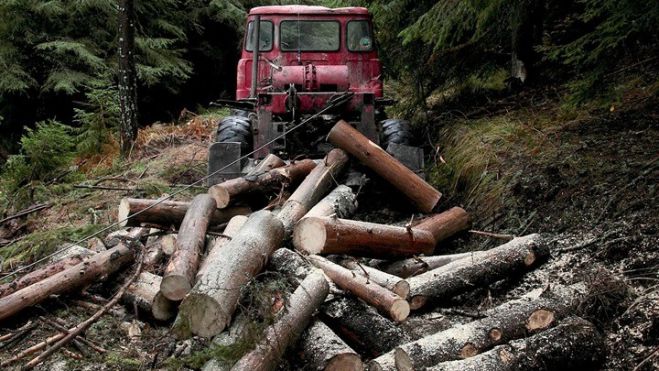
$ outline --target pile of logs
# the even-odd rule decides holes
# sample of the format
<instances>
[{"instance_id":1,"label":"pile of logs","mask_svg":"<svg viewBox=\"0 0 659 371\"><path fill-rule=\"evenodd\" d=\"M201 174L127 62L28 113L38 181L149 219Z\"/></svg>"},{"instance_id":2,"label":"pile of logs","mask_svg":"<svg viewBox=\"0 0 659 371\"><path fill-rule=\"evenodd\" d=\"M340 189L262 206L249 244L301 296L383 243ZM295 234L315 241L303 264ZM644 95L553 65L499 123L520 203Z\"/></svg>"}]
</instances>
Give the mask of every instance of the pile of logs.
<instances>
[{"instance_id":1,"label":"pile of logs","mask_svg":"<svg viewBox=\"0 0 659 371\"><path fill-rule=\"evenodd\" d=\"M181 340L193 336L215 338L214 343L228 345L238 341L247 316L238 309L244 290L254 280L274 279L259 276L265 270L276 273L268 277L283 277L293 290L284 297L284 309L277 312L252 348L233 365L212 360L204 369L273 370L288 348L295 346L308 370L382 370L413 370L556 369L569 365L591 366L600 359L602 343L592 324L570 316L588 294L584 285L545 288L484 312L482 318L416 339L399 326L414 311L430 308L472 290L527 271L542 263L548 255L545 239L536 234L516 238L490 250L442 256L442 242L471 228L471 216L458 206L436 214L441 193L342 120L330 131L328 139L336 147L322 161L302 160L286 163L272 154L248 175L218 184L188 202L134 199L122 199L118 214L126 229L111 234L94 250L78 247L56 258L52 263L0 288L0 322L52 295L76 292L131 264L139 255L143 269L122 294L122 301L159 321L173 321L172 332ZM351 157L394 186L425 217L405 225L388 225L350 219L358 207L355 190L339 183ZM242 204L255 194L291 195L274 206L253 212Z\"/></svg>"}]
</instances>

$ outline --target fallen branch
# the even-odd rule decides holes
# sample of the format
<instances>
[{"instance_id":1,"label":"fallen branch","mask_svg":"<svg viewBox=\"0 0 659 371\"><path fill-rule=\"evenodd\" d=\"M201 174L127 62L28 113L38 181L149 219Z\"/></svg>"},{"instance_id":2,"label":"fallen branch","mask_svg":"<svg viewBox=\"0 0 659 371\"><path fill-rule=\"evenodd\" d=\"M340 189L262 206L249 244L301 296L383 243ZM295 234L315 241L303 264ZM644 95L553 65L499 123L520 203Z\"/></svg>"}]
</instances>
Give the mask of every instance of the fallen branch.
<instances>
[{"instance_id":1,"label":"fallen branch","mask_svg":"<svg viewBox=\"0 0 659 371\"><path fill-rule=\"evenodd\" d=\"M38 211L43 210L52 206L52 204L48 203L44 203L46 204L40 204L26 209L19 212L15 214L0 220L0 225L8 221L22 217Z\"/></svg>"}]
</instances>

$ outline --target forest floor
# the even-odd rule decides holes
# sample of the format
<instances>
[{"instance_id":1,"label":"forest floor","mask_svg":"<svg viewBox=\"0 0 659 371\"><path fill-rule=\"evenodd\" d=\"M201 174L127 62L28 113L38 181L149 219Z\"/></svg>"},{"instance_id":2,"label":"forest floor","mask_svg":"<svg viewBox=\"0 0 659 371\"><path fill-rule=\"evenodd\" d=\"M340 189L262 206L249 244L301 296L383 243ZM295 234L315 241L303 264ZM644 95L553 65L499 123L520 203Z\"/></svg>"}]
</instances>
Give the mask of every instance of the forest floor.
<instances>
[{"instance_id":1,"label":"forest floor","mask_svg":"<svg viewBox=\"0 0 659 371\"><path fill-rule=\"evenodd\" d=\"M441 137L432 160L430 179L445 195L444 208L463 205L475 218L474 229L519 236L536 232L545 234L551 243L551 258L535 270L458 297L438 308L414 314L400 326L415 338L473 319L462 314L478 313L537 288L552 284L585 281L598 288L597 303L590 303L580 314L594 322L606 338L607 354L602 370L632 370L659 348L659 218L656 187L659 182L659 101L656 94L631 96L616 108L585 110L568 116L559 115L559 102L536 92L528 92L489 103L475 115L450 123L439 120ZM92 222L99 228L116 220L116 210L121 197L157 197L164 193L177 192L177 184L188 184L205 174L206 147L213 132L211 119L197 118L185 125L152 127L141 131L139 144L128 163L100 166L86 184L103 179L102 184L136 189L128 192L62 187L50 191L53 207L2 226L0 240L24 239L1 248L4 272L49 251L32 246L47 239L51 250L60 236L44 235L44 231L62 227L62 233L82 233ZM178 343L168 333L169 323L156 323L122 306L89 328L86 336L110 351L104 355L90 352L79 361L59 352L38 369L72 370L175 368L186 366L198 368L209 355L200 351L208 344L200 338ZM391 222L409 221L412 212L404 204L382 205L381 199L394 199L384 185L374 182L361 191L358 218ZM92 314L89 309L74 304L67 298L54 298L21 313L3 327L16 328L41 316L58 317L73 326ZM441 253L481 250L498 245L501 241L468 234L441 246ZM53 334L53 330L40 325L22 341L0 349L0 359L5 359ZM87 290L107 297L112 294L112 285L96 285ZM638 371L659 369L659 356L642 365ZM298 369L294 355L287 358L284 368ZM478 143L462 152L455 150L456 143ZM175 196L179 199L189 199L196 190ZM479 157L484 162L463 161L470 156ZM492 124L486 131L483 122ZM123 276L111 279L120 283ZM18 369L24 360L14 365Z\"/></svg>"}]
</instances>

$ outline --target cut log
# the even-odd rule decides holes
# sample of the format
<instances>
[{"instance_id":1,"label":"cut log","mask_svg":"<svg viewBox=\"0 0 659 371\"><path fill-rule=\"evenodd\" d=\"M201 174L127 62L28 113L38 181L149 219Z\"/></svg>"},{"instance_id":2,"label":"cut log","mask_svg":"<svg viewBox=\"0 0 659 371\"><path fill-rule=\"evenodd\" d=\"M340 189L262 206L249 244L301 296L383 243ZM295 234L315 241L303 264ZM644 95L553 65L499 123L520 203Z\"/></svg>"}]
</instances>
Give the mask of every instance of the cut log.
<instances>
[{"instance_id":1,"label":"cut log","mask_svg":"<svg viewBox=\"0 0 659 371\"><path fill-rule=\"evenodd\" d=\"M224 284L221 280L225 278L221 273L226 263L225 258L221 252L225 245L235 237L248 218L244 216L235 216L228 224L224 231L224 236L219 237L204 262L196 277L196 282L193 288L183 300L180 306L176 325L173 331L178 338L189 338L192 334L204 337L209 337L217 333L216 317L214 316L220 309L219 302L224 294Z\"/></svg>"},{"instance_id":2,"label":"cut log","mask_svg":"<svg viewBox=\"0 0 659 371\"><path fill-rule=\"evenodd\" d=\"M551 291L543 292L540 297L530 295L501 305L485 312L485 318L460 325L402 345L395 352L391 351L369 362L370 369L375 370L406 370L421 369L441 362L471 357L496 345L540 331L555 325L557 321L576 309L588 294L584 285L578 284L568 287L555 286Z\"/></svg>"},{"instance_id":3,"label":"cut log","mask_svg":"<svg viewBox=\"0 0 659 371\"><path fill-rule=\"evenodd\" d=\"M258 191L272 191L279 192L283 186L298 183L316 167L316 163L313 160L307 159L306 160L296 161L284 167L273 169L267 172L230 179L219 184L211 186L208 191L209 195L215 199L218 208L222 209L233 203L238 196L251 192Z\"/></svg>"},{"instance_id":4,"label":"cut log","mask_svg":"<svg viewBox=\"0 0 659 371\"><path fill-rule=\"evenodd\" d=\"M352 215L357 208L357 202L355 193L353 192L351 188L345 185L339 185L325 197L314 206L304 217L329 217L346 218Z\"/></svg>"},{"instance_id":5,"label":"cut log","mask_svg":"<svg viewBox=\"0 0 659 371\"><path fill-rule=\"evenodd\" d=\"M359 355L326 325L321 320L315 320L302 335L302 340L300 346L303 361L305 365L305 369L321 371L360 371L364 370L364 366Z\"/></svg>"},{"instance_id":6,"label":"cut log","mask_svg":"<svg viewBox=\"0 0 659 371\"><path fill-rule=\"evenodd\" d=\"M121 226L139 226L143 224L164 230L178 229L184 218L190 205L190 202L170 201L164 201L144 199L123 198L119 206L118 220L121 221ZM210 218L210 226L216 226L228 222L233 216L250 214L251 210L247 207L232 207L234 208L218 209L214 210Z\"/></svg>"},{"instance_id":7,"label":"cut log","mask_svg":"<svg viewBox=\"0 0 659 371\"><path fill-rule=\"evenodd\" d=\"M452 236L461 232L468 231L471 227L471 216L463 209L459 207L454 207L446 211L429 217L423 220L413 228L428 231L433 235L436 244L447 239Z\"/></svg>"},{"instance_id":8,"label":"cut log","mask_svg":"<svg viewBox=\"0 0 659 371\"><path fill-rule=\"evenodd\" d=\"M397 346L410 340L406 334L393 322L378 314L374 309L358 299L349 297L338 297L326 303L321 308L321 314L325 322L350 345L356 350L363 354L374 357L390 350Z\"/></svg>"},{"instance_id":9,"label":"cut log","mask_svg":"<svg viewBox=\"0 0 659 371\"><path fill-rule=\"evenodd\" d=\"M435 269L461 259L467 258L472 259L474 263L484 252L480 251L472 252L456 254L416 257L390 263L386 262L382 262L377 265L377 268L390 274L403 278L407 278L427 272L427 271Z\"/></svg>"},{"instance_id":10,"label":"cut log","mask_svg":"<svg viewBox=\"0 0 659 371\"><path fill-rule=\"evenodd\" d=\"M55 274L63 271L80 263L84 258L84 256L78 255L74 255L37 269L11 282L1 285L0 286L0 298L4 297L8 295L45 279Z\"/></svg>"},{"instance_id":11,"label":"cut log","mask_svg":"<svg viewBox=\"0 0 659 371\"><path fill-rule=\"evenodd\" d=\"M282 248L275 251L270 258L268 265L268 270L274 271L282 274L292 286L297 287L304 279L309 274L317 269L304 259L297 253L287 248Z\"/></svg>"},{"instance_id":12,"label":"cut log","mask_svg":"<svg viewBox=\"0 0 659 371\"><path fill-rule=\"evenodd\" d=\"M393 292L402 298L406 298L409 293L409 284L406 280L379 270L359 263L354 260L345 259L341 261L341 265L349 269L354 273L363 276L381 286Z\"/></svg>"},{"instance_id":13,"label":"cut log","mask_svg":"<svg viewBox=\"0 0 659 371\"><path fill-rule=\"evenodd\" d=\"M170 259L164 273L161 285L160 290L165 297L173 301L181 301L193 286L195 276L199 267L200 258L205 242L205 238L207 229L211 216L216 209L215 201L208 194L202 194L195 197L191 203L187 213L181 224L176 243L176 250Z\"/></svg>"},{"instance_id":14,"label":"cut log","mask_svg":"<svg viewBox=\"0 0 659 371\"><path fill-rule=\"evenodd\" d=\"M164 259L166 255L163 250L160 243L161 236L158 235L158 229L151 229L149 232L149 236L145 247L145 251L142 259L144 266L144 270L148 271L152 270L155 266L159 265Z\"/></svg>"},{"instance_id":15,"label":"cut log","mask_svg":"<svg viewBox=\"0 0 659 371\"><path fill-rule=\"evenodd\" d=\"M317 165L298 187L282 207L277 216L283 223L287 234L291 233L296 222L302 218L335 184L339 174L345 167L348 161L348 157L346 153L339 149L334 149L328 153L321 163Z\"/></svg>"},{"instance_id":16,"label":"cut log","mask_svg":"<svg viewBox=\"0 0 659 371\"><path fill-rule=\"evenodd\" d=\"M356 256L379 258L399 258L422 254L429 254L433 252L435 244L432 234L426 231L416 229L343 219L310 217L302 219L296 226L293 237L293 243L296 248L310 254L346 254Z\"/></svg>"},{"instance_id":17,"label":"cut log","mask_svg":"<svg viewBox=\"0 0 659 371\"><path fill-rule=\"evenodd\" d=\"M492 370L503 371L532 370L590 370L599 369L606 353L604 339L593 324L580 318L573 317L566 320L554 328L527 338L513 341L508 344L498 346L487 352L463 360L441 363L426 369L430 371L469 371Z\"/></svg>"},{"instance_id":18,"label":"cut log","mask_svg":"<svg viewBox=\"0 0 659 371\"><path fill-rule=\"evenodd\" d=\"M279 360L288 346L296 340L309 323L313 314L319 307L326 297L329 291L329 286L324 275L319 270L307 276L289 298L282 316L266 329L263 336L254 349L242 357L231 370L249 370L253 371L274 370L277 366Z\"/></svg>"},{"instance_id":19,"label":"cut log","mask_svg":"<svg viewBox=\"0 0 659 371\"><path fill-rule=\"evenodd\" d=\"M329 131L328 140L333 144L354 156L361 162L394 186L411 200L421 212L428 213L432 211L438 203L442 194L434 188L384 150L346 122L341 120Z\"/></svg>"},{"instance_id":20,"label":"cut log","mask_svg":"<svg viewBox=\"0 0 659 371\"><path fill-rule=\"evenodd\" d=\"M251 170L246 174L249 176L257 176L261 174L269 171L275 168L278 168L286 165L286 162L277 156L273 154L269 154L262 160Z\"/></svg>"},{"instance_id":21,"label":"cut log","mask_svg":"<svg viewBox=\"0 0 659 371\"><path fill-rule=\"evenodd\" d=\"M133 283L130 284L122 297L123 301L129 304L137 307L143 311L151 314L155 319L164 321L168 320L174 316L176 308L175 303L164 297L160 292L160 288L162 277L148 272L142 272Z\"/></svg>"},{"instance_id":22,"label":"cut log","mask_svg":"<svg viewBox=\"0 0 659 371\"><path fill-rule=\"evenodd\" d=\"M90 284L99 278L115 271L133 259L133 252L124 244L120 244L111 249L94 255L73 266L0 299L0 322L25 308L32 306L52 295L71 291Z\"/></svg>"},{"instance_id":23,"label":"cut log","mask_svg":"<svg viewBox=\"0 0 659 371\"><path fill-rule=\"evenodd\" d=\"M309 261L324 272L337 286L353 294L373 306L393 320L399 322L407 318L410 311L409 305L406 300L392 292L370 281L365 277L353 274L351 271L322 257L313 255L308 257Z\"/></svg>"},{"instance_id":24,"label":"cut log","mask_svg":"<svg viewBox=\"0 0 659 371\"><path fill-rule=\"evenodd\" d=\"M54 263L70 258L84 258L95 255L95 252L81 246L73 244L65 244L57 248L59 252L50 257L50 263ZM116 246L119 241L112 246Z\"/></svg>"},{"instance_id":25,"label":"cut log","mask_svg":"<svg viewBox=\"0 0 659 371\"><path fill-rule=\"evenodd\" d=\"M534 234L516 238L505 244L489 250L478 260L466 259L459 260L438 268L408 279L410 286L410 293L409 300L412 309L417 309L425 305L428 299L439 300L446 299L478 287L488 284L529 269L543 260L549 253L547 247L542 243L540 235Z\"/></svg>"},{"instance_id":26,"label":"cut log","mask_svg":"<svg viewBox=\"0 0 659 371\"><path fill-rule=\"evenodd\" d=\"M109 248L113 247L120 243L125 243L132 247L134 243L135 244L141 244L141 238L150 230L147 228L138 227L133 228L120 230L111 233L107 235L104 241L105 246Z\"/></svg>"},{"instance_id":27,"label":"cut log","mask_svg":"<svg viewBox=\"0 0 659 371\"><path fill-rule=\"evenodd\" d=\"M211 346L218 346L227 347L234 346L239 341L249 335L250 325L254 323L243 313L239 313L232 321L231 325L224 331L213 338ZM200 371L228 371L231 369L233 362L226 359L216 358L206 362Z\"/></svg>"}]
</instances>

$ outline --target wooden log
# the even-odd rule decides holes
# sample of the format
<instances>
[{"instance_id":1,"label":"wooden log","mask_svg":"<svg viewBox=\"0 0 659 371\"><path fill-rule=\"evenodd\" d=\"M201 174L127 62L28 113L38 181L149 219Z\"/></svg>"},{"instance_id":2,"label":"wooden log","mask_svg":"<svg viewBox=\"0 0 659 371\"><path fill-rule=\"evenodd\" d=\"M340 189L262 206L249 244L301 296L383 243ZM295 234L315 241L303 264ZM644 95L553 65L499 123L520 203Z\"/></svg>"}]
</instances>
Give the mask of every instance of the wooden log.
<instances>
[{"instance_id":1,"label":"wooden log","mask_svg":"<svg viewBox=\"0 0 659 371\"><path fill-rule=\"evenodd\" d=\"M440 362L471 357L496 345L540 331L555 325L557 321L576 309L588 294L584 285L577 284L569 287L555 287L550 291L542 292L542 296L530 295L503 304L485 312L485 318L453 327L402 345L394 351L389 352L369 362L370 370L405 370L422 369Z\"/></svg>"},{"instance_id":2,"label":"wooden log","mask_svg":"<svg viewBox=\"0 0 659 371\"><path fill-rule=\"evenodd\" d=\"M253 323L247 316L240 312L232 321L231 325L224 331L213 338L211 346L217 346L228 347L235 346L241 339L245 339L250 333ZM200 371L230 371L231 368L234 362L227 359L219 358L215 358L206 362Z\"/></svg>"},{"instance_id":3,"label":"wooden log","mask_svg":"<svg viewBox=\"0 0 659 371\"><path fill-rule=\"evenodd\" d=\"M349 297L337 297L321 306L321 315L324 321L354 349L365 355L375 357L411 339L393 322L382 316L367 304L355 298Z\"/></svg>"},{"instance_id":4,"label":"wooden log","mask_svg":"<svg viewBox=\"0 0 659 371\"><path fill-rule=\"evenodd\" d=\"M287 234L291 233L296 222L302 218L315 204L319 202L332 186L334 186L339 174L345 167L348 161L348 157L346 153L339 149L334 149L328 153L321 163L314 168L284 204L279 212L277 216L283 223Z\"/></svg>"},{"instance_id":5,"label":"wooden log","mask_svg":"<svg viewBox=\"0 0 659 371\"><path fill-rule=\"evenodd\" d=\"M351 270L355 274L362 276L391 291L402 298L406 298L409 293L409 283L404 279L365 265L357 263L355 260L345 259L341 261L341 265Z\"/></svg>"},{"instance_id":6,"label":"wooden log","mask_svg":"<svg viewBox=\"0 0 659 371\"><path fill-rule=\"evenodd\" d=\"M358 205L357 204L356 196L350 187L343 185L339 185L325 197L314 206L304 217L329 217L346 218L352 215L356 210Z\"/></svg>"},{"instance_id":7,"label":"wooden log","mask_svg":"<svg viewBox=\"0 0 659 371\"><path fill-rule=\"evenodd\" d=\"M68 292L90 284L99 278L115 271L133 259L133 252L124 244L119 244L113 248L94 255L73 266L0 299L0 321L5 319L26 308L34 305L42 301L51 295Z\"/></svg>"},{"instance_id":8,"label":"wooden log","mask_svg":"<svg viewBox=\"0 0 659 371\"><path fill-rule=\"evenodd\" d=\"M297 253L287 248L280 248L271 255L268 265L268 270L280 273L287 279L289 283L295 287L301 283L307 275L317 269Z\"/></svg>"},{"instance_id":9,"label":"wooden log","mask_svg":"<svg viewBox=\"0 0 659 371\"><path fill-rule=\"evenodd\" d=\"M359 355L326 325L321 320L315 320L305 331L302 336L300 347L305 368L309 370L326 371L360 371L364 370L364 366Z\"/></svg>"},{"instance_id":10,"label":"wooden log","mask_svg":"<svg viewBox=\"0 0 659 371\"><path fill-rule=\"evenodd\" d=\"M469 230L471 227L472 222L471 217L465 210L459 207L454 207L446 211L426 218L418 224L414 226L414 228L424 230L432 233L436 244L447 239L456 234Z\"/></svg>"},{"instance_id":11,"label":"wooden log","mask_svg":"<svg viewBox=\"0 0 659 371\"><path fill-rule=\"evenodd\" d=\"M356 256L379 258L399 258L422 254L429 254L433 252L435 244L432 234L426 231L416 229L343 219L310 217L302 219L296 226L293 237L293 243L296 248L310 254L346 254Z\"/></svg>"},{"instance_id":12,"label":"wooden log","mask_svg":"<svg viewBox=\"0 0 659 371\"><path fill-rule=\"evenodd\" d=\"M144 228L137 226L138 227L115 231L107 235L104 240L104 243L107 248L113 247L120 243L125 243L132 247L134 245L140 244L143 236L148 232L149 228Z\"/></svg>"},{"instance_id":13,"label":"wooden log","mask_svg":"<svg viewBox=\"0 0 659 371\"><path fill-rule=\"evenodd\" d=\"M280 168L276 168L263 173L234 178L212 186L208 190L209 195L215 199L218 208L222 209L234 202L236 198L247 193L257 191L278 191L284 186L290 185L299 182L317 166L313 160L307 159L293 162L289 165Z\"/></svg>"},{"instance_id":14,"label":"wooden log","mask_svg":"<svg viewBox=\"0 0 659 371\"><path fill-rule=\"evenodd\" d=\"M163 236L158 235L158 229L152 228L149 232L149 236L146 243L145 247L145 251L142 259L144 265L144 269L148 271L152 269L163 261L166 256L161 246L160 241Z\"/></svg>"},{"instance_id":15,"label":"wooden log","mask_svg":"<svg viewBox=\"0 0 659 371\"><path fill-rule=\"evenodd\" d=\"M57 248L59 252L50 257L49 263L54 263L70 258L84 258L95 255L95 252L81 246L73 244L65 244ZM119 243L114 243L113 247L117 245Z\"/></svg>"},{"instance_id":16,"label":"wooden log","mask_svg":"<svg viewBox=\"0 0 659 371\"><path fill-rule=\"evenodd\" d=\"M164 321L168 320L174 316L176 309L175 303L169 300L160 293L160 288L162 277L148 272L142 272L135 281L130 284L122 297L123 301L129 304L137 307L143 311L151 314L155 319Z\"/></svg>"},{"instance_id":17,"label":"wooden log","mask_svg":"<svg viewBox=\"0 0 659 371\"><path fill-rule=\"evenodd\" d=\"M118 220L121 221L127 219L120 224L123 226L140 226L142 224L155 227L163 230L178 229L184 218L190 205L190 202L170 201L164 201L144 199L126 198L121 200L119 207ZM247 207L233 207L235 208L218 209L214 210L210 218L210 225L215 226L225 223L234 216L239 215L247 215L252 211Z\"/></svg>"},{"instance_id":18,"label":"wooden log","mask_svg":"<svg viewBox=\"0 0 659 371\"><path fill-rule=\"evenodd\" d=\"M592 323L580 318L573 317L566 320L554 328L523 339L512 341L508 344L500 345L487 352L466 359L441 363L426 369L430 371L474 371L487 370L508 371L527 370L531 371L550 370L590 370L599 369L606 353L606 349L603 337Z\"/></svg>"},{"instance_id":19,"label":"wooden log","mask_svg":"<svg viewBox=\"0 0 659 371\"><path fill-rule=\"evenodd\" d=\"M542 243L540 235L533 234L522 237L516 238L505 244L489 250L479 260L465 259L459 260L438 268L408 279L410 286L410 293L409 300L412 309L419 309L430 299L437 300L446 299L477 287L488 284L529 269L537 264L548 255L548 248Z\"/></svg>"},{"instance_id":20,"label":"wooden log","mask_svg":"<svg viewBox=\"0 0 659 371\"><path fill-rule=\"evenodd\" d=\"M483 251L478 251L474 252L462 253L457 254L416 257L393 262L382 262L377 264L377 268L390 274L403 278L408 278L412 276L418 275L443 266L458 260L466 258L471 259L475 262L482 255Z\"/></svg>"},{"instance_id":21,"label":"wooden log","mask_svg":"<svg viewBox=\"0 0 659 371\"><path fill-rule=\"evenodd\" d=\"M264 159L259 162L252 170L247 173L248 176L256 176L263 173L267 172L275 168L278 168L286 165L286 162L277 156L273 154L268 154Z\"/></svg>"},{"instance_id":22,"label":"wooden log","mask_svg":"<svg viewBox=\"0 0 659 371\"><path fill-rule=\"evenodd\" d=\"M254 371L269 370L274 370L287 347L295 341L306 327L314 313L325 299L329 291L329 286L322 272L317 271L307 276L289 298L282 316L266 329L261 340L257 343L256 347L241 358L231 370L250 370Z\"/></svg>"},{"instance_id":23,"label":"wooden log","mask_svg":"<svg viewBox=\"0 0 659 371\"><path fill-rule=\"evenodd\" d=\"M178 234L176 244L176 250L170 259L164 273L161 285L160 290L165 297L173 301L178 301L182 300L192 287L194 283L195 276L199 267L200 257L204 246L206 233L210 220L211 216L216 209L215 201L205 193L197 196L191 202Z\"/></svg>"},{"instance_id":24,"label":"wooden log","mask_svg":"<svg viewBox=\"0 0 659 371\"><path fill-rule=\"evenodd\" d=\"M313 255L308 257L309 261L324 272L337 286L352 293L369 304L373 306L393 320L399 322L405 320L409 314L410 310L409 305L406 300L392 292L370 281L365 277L353 274L351 271L322 257Z\"/></svg>"},{"instance_id":25,"label":"wooden log","mask_svg":"<svg viewBox=\"0 0 659 371\"><path fill-rule=\"evenodd\" d=\"M421 212L428 213L432 211L438 203L442 194L401 163L346 122L341 120L329 131L328 140L333 144L354 156L361 162L394 186L411 200Z\"/></svg>"},{"instance_id":26,"label":"wooden log","mask_svg":"<svg viewBox=\"0 0 659 371\"><path fill-rule=\"evenodd\" d=\"M0 286L0 298L4 297L24 288L43 280L67 269L77 265L85 258L80 255L75 255L47 265L37 269L11 282L1 285Z\"/></svg>"},{"instance_id":27,"label":"wooden log","mask_svg":"<svg viewBox=\"0 0 659 371\"><path fill-rule=\"evenodd\" d=\"M235 237L248 218L244 216L236 216L230 220L224 231L224 236L218 238L205 260L196 277L196 283L180 305L175 327L173 331L178 338L189 338L192 334L204 337L210 337L217 334L217 327L215 314L220 310L219 302L224 294L224 288L222 280L225 278L221 273L225 266L225 258L221 252L225 245Z\"/></svg>"}]
</instances>

